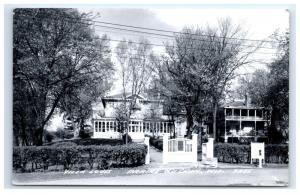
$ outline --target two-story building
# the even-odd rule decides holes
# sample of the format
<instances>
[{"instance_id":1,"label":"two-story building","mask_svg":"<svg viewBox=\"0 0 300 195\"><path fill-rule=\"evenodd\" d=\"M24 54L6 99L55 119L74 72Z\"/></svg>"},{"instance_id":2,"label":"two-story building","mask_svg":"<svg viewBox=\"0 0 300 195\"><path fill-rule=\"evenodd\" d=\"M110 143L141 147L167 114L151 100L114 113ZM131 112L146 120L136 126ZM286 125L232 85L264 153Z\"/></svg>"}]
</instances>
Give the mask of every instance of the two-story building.
<instances>
[{"instance_id":1,"label":"two-story building","mask_svg":"<svg viewBox=\"0 0 300 195\"><path fill-rule=\"evenodd\" d=\"M234 102L229 103L220 109L218 127L218 137L219 141L230 142L246 142L255 140L259 139L260 140L266 141L268 132L267 130L270 123L271 110L263 107L256 107L244 102L243 100L239 100Z\"/></svg>"},{"instance_id":2,"label":"two-story building","mask_svg":"<svg viewBox=\"0 0 300 195\"><path fill-rule=\"evenodd\" d=\"M161 136L166 133L169 134L173 133L175 129L175 123L170 116L163 113L163 101L158 99L149 99L140 95L135 97L127 94L126 99L127 103L134 100L132 98L136 101L132 110L129 121L120 121L119 116L122 108L121 107L125 100L121 94L116 94L118 95L109 96L102 98L101 103L94 106L93 117L92 122L94 131L93 136L95 138L111 138L120 139L122 135L122 130L126 129L131 138L135 140L139 139L143 139L145 135L156 136Z\"/></svg>"}]
</instances>

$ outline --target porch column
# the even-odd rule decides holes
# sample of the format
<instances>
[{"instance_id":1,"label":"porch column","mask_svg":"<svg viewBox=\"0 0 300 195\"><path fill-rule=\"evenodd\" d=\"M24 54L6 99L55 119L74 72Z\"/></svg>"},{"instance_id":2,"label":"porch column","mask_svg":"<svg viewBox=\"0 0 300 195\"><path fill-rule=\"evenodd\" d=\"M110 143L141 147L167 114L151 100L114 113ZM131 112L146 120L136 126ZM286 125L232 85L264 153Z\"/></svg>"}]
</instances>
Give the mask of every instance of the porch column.
<instances>
[{"instance_id":1,"label":"porch column","mask_svg":"<svg viewBox=\"0 0 300 195\"><path fill-rule=\"evenodd\" d=\"M147 153L145 159L145 164L150 164L150 158L149 147L150 149L149 141L149 137L144 137L144 142L147 146Z\"/></svg>"},{"instance_id":2,"label":"porch column","mask_svg":"<svg viewBox=\"0 0 300 195\"><path fill-rule=\"evenodd\" d=\"M168 164L168 136L169 135L165 134L163 136L163 164Z\"/></svg>"},{"instance_id":3,"label":"porch column","mask_svg":"<svg viewBox=\"0 0 300 195\"><path fill-rule=\"evenodd\" d=\"M193 162L197 162L197 153L198 155L197 148L197 138L198 134L192 134L192 148L193 158Z\"/></svg>"}]
</instances>

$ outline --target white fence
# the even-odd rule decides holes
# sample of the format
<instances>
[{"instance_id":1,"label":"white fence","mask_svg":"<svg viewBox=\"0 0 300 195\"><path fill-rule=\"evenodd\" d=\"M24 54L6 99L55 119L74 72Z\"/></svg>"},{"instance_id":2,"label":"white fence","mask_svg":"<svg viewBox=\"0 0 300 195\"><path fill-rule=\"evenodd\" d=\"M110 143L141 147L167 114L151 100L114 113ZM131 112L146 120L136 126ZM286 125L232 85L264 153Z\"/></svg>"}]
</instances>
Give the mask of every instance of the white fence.
<instances>
[{"instance_id":1,"label":"white fence","mask_svg":"<svg viewBox=\"0 0 300 195\"><path fill-rule=\"evenodd\" d=\"M167 164L170 162L197 162L197 134L193 134L193 135L192 139L182 138L169 139L169 135L165 134L163 137L163 164Z\"/></svg>"},{"instance_id":2,"label":"white fence","mask_svg":"<svg viewBox=\"0 0 300 195\"><path fill-rule=\"evenodd\" d=\"M258 159L259 161L259 168L262 168L262 164L265 163L265 148L264 143L259 143L251 142L251 160L250 164L252 164L254 159Z\"/></svg>"}]
</instances>

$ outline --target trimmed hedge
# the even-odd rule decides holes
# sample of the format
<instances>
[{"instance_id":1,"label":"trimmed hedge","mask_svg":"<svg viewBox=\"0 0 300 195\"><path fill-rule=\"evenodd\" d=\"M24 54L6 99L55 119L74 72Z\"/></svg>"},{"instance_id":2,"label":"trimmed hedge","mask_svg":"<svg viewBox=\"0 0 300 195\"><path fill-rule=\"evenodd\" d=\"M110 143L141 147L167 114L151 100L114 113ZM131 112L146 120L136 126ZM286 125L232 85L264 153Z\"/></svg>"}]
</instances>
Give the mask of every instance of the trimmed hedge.
<instances>
[{"instance_id":1,"label":"trimmed hedge","mask_svg":"<svg viewBox=\"0 0 300 195\"><path fill-rule=\"evenodd\" d=\"M232 144L228 143L216 143L214 147L214 154L218 159L219 162L232 163L250 163L251 153L251 146L249 145ZM268 144L266 145L265 146L265 162L268 163L288 163L289 159L288 150L288 145L284 144L278 145L272 144Z\"/></svg>"},{"instance_id":2,"label":"trimmed hedge","mask_svg":"<svg viewBox=\"0 0 300 195\"><path fill-rule=\"evenodd\" d=\"M150 145L154 146L155 148L161 151L163 151L163 140L161 139L156 138L152 137L150 137L149 141Z\"/></svg>"},{"instance_id":3,"label":"trimmed hedge","mask_svg":"<svg viewBox=\"0 0 300 195\"><path fill-rule=\"evenodd\" d=\"M145 163L145 158L147 151L147 146L143 144L133 144L112 146L106 145L99 146L95 145L87 146L65 145L57 144L58 145L46 146L41 146L13 147L13 167L14 171L19 172L49 171L51 166L51 170L59 171L66 170L71 170L100 169L105 169L113 167L132 167L141 165Z\"/></svg>"},{"instance_id":4,"label":"trimmed hedge","mask_svg":"<svg viewBox=\"0 0 300 195\"><path fill-rule=\"evenodd\" d=\"M77 145L89 146L90 145L111 145L113 146L118 145L122 145L123 143L124 142L120 139L121 140L115 139L106 139L100 138L102 139L92 138L87 138L83 139L79 139L65 140L49 143L45 145L51 145L61 143L62 145L71 143L75 143Z\"/></svg>"}]
</instances>

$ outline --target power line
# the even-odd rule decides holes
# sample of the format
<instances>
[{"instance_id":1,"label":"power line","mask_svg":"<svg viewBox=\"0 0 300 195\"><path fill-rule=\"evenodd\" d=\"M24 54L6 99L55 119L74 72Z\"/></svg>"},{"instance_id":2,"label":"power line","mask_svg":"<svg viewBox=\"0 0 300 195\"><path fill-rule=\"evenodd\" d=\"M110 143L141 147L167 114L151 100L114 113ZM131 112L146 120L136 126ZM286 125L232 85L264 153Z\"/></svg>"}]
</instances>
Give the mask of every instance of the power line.
<instances>
[{"instance_id":1,"label":"power line","mask_svg":"<svg viewBox=\"0 0 300 195\"><path fill-rule=\"evenodd\" d=\"M102 25L94 24L93 25L97 27L107 28L111 29L124 31L136 33L140 33L144 34L160 36L174 39L175 38L174 35L169 35L157 33L142 31L134 30L130 29L126 29L117 27L106 26ZM232 45L238 45L243 46L260 48L269 49L274 49L274 48L258 46L242 44L227 43L227 44ZM74 21L75 18L66 17L69 22L71 20L72 23L78 23L86 25L91 26L93 24L78 21ZM211 44L211 41L200 39L190 39L193 40L197 40L205 42L210 42ZM83 19L81 20L86 21L92 22L90 21L96 22L98 21ZM232 38L228 37L228 39L242 40L244 39ZM38 18L27 16L23 16L25 17L34 18L32 19L36 19ZM260 40L248 39L250 42L250 40L254 41L258 41ZM216 42L220 42L221 44L221 41L213 41ZM209 35L202 35L207 37ZM46 19L50 19L52 18L48 18ZM136 28L138 28L137 26ZM187 32L186 34L188 34ZM216 35L215 37L217 37Z\"/></svg>"},{"instance_id":2,"label":"power line","mask_svg":"<svg viewBox=\"0 0 300 195\"><path fill-rule=\"evenodd\" d=\"M270 54L274 55L277 53L263 52L245 52L241 51L238 53L252 54L250 53L263 54ZM169 46L159 44L147 43L145 44L148 45L160 47L164 47L165 48ZM207 48L209 49L203 48L198 48L186 47L186 49L197 50L204 50L211 51L211 49ZM129 42L127 41L121 40L109 39L108 40L115 42ZM74 22L72 21L71 23L77 23L87 25L92 25L90 24L89 24L81 22L76 21ZM135 41L130 41L130 42L138 44L140 44L142 43L134 42ZM38 19L33 17L28 16L28 17L29 18ZM95 39L99 39L102 40L101 38L94 37ZM169 35L165 35L169 37L171 37L175 38L174 37ZM264 48L262 47L257 47L260 48ZM199 41L203 41L205 40L201 40ZM27 17L27 16L25 16L23 17ZM46 19L51 19L49 18L48 18ZM97 25L95 26L100 26L98 25ZM117 29L119 29L118 27ZM170 47L172 47L171 45Z\"/></svg>"},{"instance_id":3,"label":"power line","mask_svg":"<svg viewBox=\"0 0 300 195\"><path fill-rule=\"evenodd\" d=\"M167 30L152 28L141 27L137 26L127 25L115 23L99 21L91 20L87 20L85 21L93 22L97 23L106 24L117 26L129 27L130 28L141 29L154 31L163 32L178 34L191 35L196 36L211 37L215 37L231 39L236 40L242 40L247 41L260 42L277 43L276 41L272 41L264 40L255 39L237 38L233 38L221 36L203 35L192 33L188 33L176 31Z\"/></svg>"},{"instance_id":4,"label":"power line","mask_svg":"<svg viewBox=\"0 0 300 195\"><path fill-rule=\"evenodd\" d=\"M140 33L145 34L159 36L171 38L176 38L172 35L169 35L156 33L150 32L142 31L127 29L116 27L107 26L94 24L94 26L98 27L107 28L111 29L124 31L136 33ZM250 47L260 48L269 49L275 49L270 47L257 46L244 44L234 43L226 43L229 45L234 45ZM212 41L201 39L191 38L191 40L197 40L199 41L211 43L212 42L216 42L223 43L220 41Z\"/></svg>"},{"instance_id":5,"label":"power line","mask_svg":"<svg viewBox=\"0 0 300 195\"><path fill-rule=\"evenodd\" d=\"M112 39L108 39L109 41L116 42L133 43L137 44L141 44L141 43L133 41L119 40ZM142 44L148 45L160 47L165 47L163 48L170 47L175 47L173 46L169 46L158 44L148 43L144 43ZM202 48L199 49L199 48L186 47L186 49L197 50L206 50L211 51L210 49ZM256 52L254 53L263 54L276 54L278 53L266 52ZM247 53L249 54L254 52L241 52L243 51L239 52L240 53Z\"/></svg>"}]
</instances>

